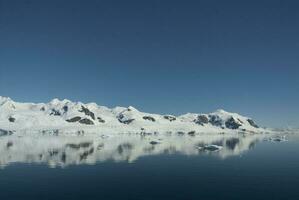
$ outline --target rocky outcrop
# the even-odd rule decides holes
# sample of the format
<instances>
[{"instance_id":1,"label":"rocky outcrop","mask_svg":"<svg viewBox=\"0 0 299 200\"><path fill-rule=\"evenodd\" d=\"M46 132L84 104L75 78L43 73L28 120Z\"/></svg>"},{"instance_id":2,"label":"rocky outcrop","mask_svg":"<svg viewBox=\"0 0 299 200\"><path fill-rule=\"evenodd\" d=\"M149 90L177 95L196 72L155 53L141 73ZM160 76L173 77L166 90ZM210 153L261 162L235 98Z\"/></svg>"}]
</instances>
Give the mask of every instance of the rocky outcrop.
<instances>
[{"instance_id":1,"label":"rocky outcrop","mask_svg":"<svg viewBox=\"0 0 299 200\"><path fill-rule=\"evenodd\" d=\"M188 135L193 136L194 136L196 132L194 131L190 131L189 130Z\"/></svg>"},{"instance_id":2,"label":"rocky outcrop","mask_svg":"<svg viewBox=\"0 0 299 200\"><path fill-rule=\"evenodd\" d=\"M8 121L9 119L9 122L13 122L11 123L15 122L16 119L13 117L9 117Z\"/></svg>"},{"instance_id":3,"label":"rocky outcrop","mask_svg":"<svg viewBox=\"0 0 299 200\"><path fill-rule=\"evenodd\" d=\"M171 122L176 120L176 117L169 115L165 115L164 118L165 119L169 120Z\"/></svg>"},{"instance_id":4,"label":"rocky outcrop","mask_svg":"<svg viewBox=\"0 0 299 200\"><path fill-rule=\"evenodd\" d=\"M243 125L238 121L237 121L232 117L228 119L225 123L226 128L233 129L237 129L241 126Z\"/></svg>"},{"instance_id":5,"label":"rocky outcrop","mask_svg":"<svg viewBox=\"0 0 299 200\"><path fill-rule=\"evenodd\" d=\"M144 120L148 120L154 122L156 121L155 118L154 118L150 116L144 116L143 118Z\"/></svg>"},{"instance_id":6,"label":"rocky outcrop","mask_svg":"<svg viewBox=\"0 0 299 200\"><path fill-rule=\"evenodd\" d=\"M65 120L68 122L77 122L82 119L81 118L81 117L78 116L70 119Z\"/></svg>"},{"instance_id":7,"label":"rocky outcrop","mask_svg":"<svg viewBox=\"0 0 299 200\"><path fill-rule=\"evenodd\" d=\"M66 112L68 111L68 106L65 105L63 108L63 111Z\"/></svg>"},{"instance_id":8,"label":"rocky outcrop","mask_svg":"<svg viewBox=\"0 0 299 200\"><path fill-rule=\"evenodd\" d=\"M87 148L89 148L91 146L92 146L93 143L91 142L80 142L82 143L74 144L75 143L66 144L66 148L67 147L74 149Z\"/></svg>"},{"instance_id":9,"label":"rocky outcrop","mask_svg":"<svg viewBox=\"0 0 299 200\"><path fill-rule=\"evenodd\" d=\"M209 123L210 123L215 126L222 126L223 122L221 118L217 115L209 115Z\"/></svg>"},{"instance_id":10,"label":"rocky outcrop","mask_svg":"<svg viewBox=\"0 0 299 200\"><path fill-rule=\"evenodd\" d=\"M119 122L124 124L128 124L132 123L135 119L133 119L123 120L119 119Z\"/></svg>"},{"instance_id":11,"label":"rocky outcrop","mask_svg":"<svg viewBox=\"0 0 299 200\"><path fill-rule=\"evenodd\" d=\"M79 122L79 123L89 125L94 125L94 122L92 120L85 118L83 120L82 118Z\"/></svg>"},{"instance_id":12,"label":"rocky outcrop","mask_svg":"<svg viewBox=\"0 0 299 200\"><path fill-rule=\"evenodd\" d=\"M103 123L105 123L105 120L100 117L97 117L98 121L98 122Z\"/></svg>"},{"instance_id":13,"label":"rocky outcrop","mask_svg":"<svg viewBox=\"0 0 299 200\"><path fill-rule=\"evenodd\" d=\"M61 114L59 110L53 109L52 108L50 115L59 116L61 116Z\"/></svg>"},{"instance_id":14,"label":"rocky outcrop","mask_svg":"<svg viewBox=\"0 0 299 200\"><path fill-rule=\"evenodd\" d=\"M87 108L83 106L81 106L81 110L79 110L79 112L83 112L85 115L90 116L94 121L95 119L95 114L92 112Z\"/></svg>"},{"instance_id":15,"label":"rocky outcrop","mask_svg":"<svg viewBox=\"0 0 299 200\"><path fill-rule=\"evenodd\" d=\"M180 135L184 135L186 133L182 131L178 131L177 134Z\"/></svg>"},{"instance_id":16,"label":"rocky outcrop","mask_svg":"<svg viewBox=\"0 0 299 200\"><path fill-rule=\"evenodd\" d=\"M195 123L201 125L207 124L209 122L209 118L207 116L203 115L199 115L198 114L197 119L194 120Z\"/></svg>"},{"instance_id":17,"label":"rocky outcrop","mask_svg":"<svg viewBox=\"0 0 299 200\"><path fill-rule=\"evenodd\" d=\"M119 122L124 124L128 124L132 123L135 119L130 119L126 118L122 113L117 116L119 117L117 117Z\"/></svg>"},{"instance_id":18,"label":"rocky outcrop","mask_svg":"<svg viewBox=\"0 0 299 200\"><path fill-rule=\"evenodd\" d=\"M247 119L248 123L255 128L259 128L259 126L251 119Z\"/></svg>"}]
</instances>

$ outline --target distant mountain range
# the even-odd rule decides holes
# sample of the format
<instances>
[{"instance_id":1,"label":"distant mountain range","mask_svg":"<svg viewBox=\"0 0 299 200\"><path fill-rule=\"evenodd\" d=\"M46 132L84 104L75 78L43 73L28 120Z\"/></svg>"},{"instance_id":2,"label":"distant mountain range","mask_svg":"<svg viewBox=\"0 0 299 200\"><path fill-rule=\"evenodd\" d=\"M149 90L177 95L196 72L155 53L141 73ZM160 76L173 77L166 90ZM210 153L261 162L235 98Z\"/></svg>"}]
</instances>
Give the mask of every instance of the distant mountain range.
<instances>
[{"instance_id":1,"label":"distant mountain range","mask_svg":"<svg viewBox=\"0 0 299 200\"><path fill-rule=\"evenodd\" d=\"M108 108L104 106L100 106L95 103L89 103L85 104L80 102L73 102L69 100L64 100L54 99L48 103L22 103L16 102L9 98L0 96L0 128L4 135L4 130L9 131L33 131L56 130L61 130L65 132L75 132L79 130L90 132L105 133L168 133L187 134L191 135L202 132L212 132L216 133L235 132L254 133L265 132L266 130L260 127L250 118L242 116L236 113L232 113L220 110L207 114L188 113L180 116L154 114L142 112L131 106L127 107L122 107Z\"/></svg>"}]
</instances>

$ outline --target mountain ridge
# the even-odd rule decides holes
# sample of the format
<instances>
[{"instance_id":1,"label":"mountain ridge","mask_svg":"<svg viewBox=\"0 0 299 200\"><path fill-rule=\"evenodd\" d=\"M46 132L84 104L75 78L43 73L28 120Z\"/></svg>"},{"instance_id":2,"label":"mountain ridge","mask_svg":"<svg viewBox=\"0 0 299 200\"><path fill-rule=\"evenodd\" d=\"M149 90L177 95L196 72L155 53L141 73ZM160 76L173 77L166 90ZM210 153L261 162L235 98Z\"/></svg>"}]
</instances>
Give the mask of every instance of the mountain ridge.
<instances>
[{"instance_id":1,"label":"mountain ridge","mask_svg":"<svg viewBox=\"0 0 299 200\"><path fill-rule=\"evenodd\" d=\"M229 131L248 132L252 133L265 131L265 129L260 128L251 118L242 116L237 113L231 113L224 110L220 109L208 114L200 113L188 113L181 115L165 115L143 112L132 106L124 107L118 107L110 108L93 103L73 102L67 99L60 100L56 98L47 103L22 103L13 101L11 98L0 96L0 128L10 130L39 129L39 130L56 128L59 129L90 129L97 132L101 131L128 132L191 132L224 132Z\"/></svg>"}]
</instances>

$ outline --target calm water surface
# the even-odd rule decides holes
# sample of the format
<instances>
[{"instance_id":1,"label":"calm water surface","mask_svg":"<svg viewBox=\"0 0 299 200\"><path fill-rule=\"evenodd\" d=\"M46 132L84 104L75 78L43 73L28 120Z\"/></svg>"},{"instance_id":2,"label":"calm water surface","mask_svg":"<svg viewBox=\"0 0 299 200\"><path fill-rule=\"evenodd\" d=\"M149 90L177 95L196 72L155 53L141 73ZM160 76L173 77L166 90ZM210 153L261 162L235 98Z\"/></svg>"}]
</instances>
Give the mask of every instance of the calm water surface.
<instances>
[{"instance_id":1,"label":"calm water surface","mask_svg":"<svg viewBox=\"0 0 299 200\"><path fill-rule=\"evenodd\" d=\"M39 138L24 138L4 137L0 138L0 159L2 167L0 171L0 199L6 200L15 199L56 199L118 199L145 199L167 199L171 200L180 199L185 200L192 199L295 199L299 199L299 138L295 135L290 135L285 142L272 142L261 138L238 136L218 136L211 139L207 137L197 137L181 136L166 138L157 137L143 138L135 136L130 140L125 137L108 139L104 137L98 138L97 141L89 139L48 138L43 141ZM217 145L221 149L209 149L204 145Z\"/></svg>"}]
</instances>

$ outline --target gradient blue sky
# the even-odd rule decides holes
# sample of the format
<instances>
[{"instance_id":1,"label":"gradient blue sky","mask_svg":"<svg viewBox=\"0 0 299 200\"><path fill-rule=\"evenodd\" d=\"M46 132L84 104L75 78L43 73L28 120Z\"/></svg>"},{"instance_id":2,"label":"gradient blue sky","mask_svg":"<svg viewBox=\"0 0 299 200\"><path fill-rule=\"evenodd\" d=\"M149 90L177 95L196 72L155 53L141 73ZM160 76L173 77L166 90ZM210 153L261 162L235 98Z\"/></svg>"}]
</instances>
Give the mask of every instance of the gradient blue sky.
<instances>
[{"instance_id":1,"label":"gradient blue sky","mask_svg":"<svg viewBox=\"0 0 299 200\"><path fill-rule=\"evenodd\" d=\"M188 112L210 112L220 108L250 116L264 126L299 126L299 1L255 0L242 1L218 0L177 1L173 0L130 1L100 0L79 1L45 0L0 0L0 95L10 97L17 101L46 102L55 97L70 99L74 101L93 102L111 107L118 105L126 106L131 105L148 112L180 114Z\"/></svg>"}]
</instances>

